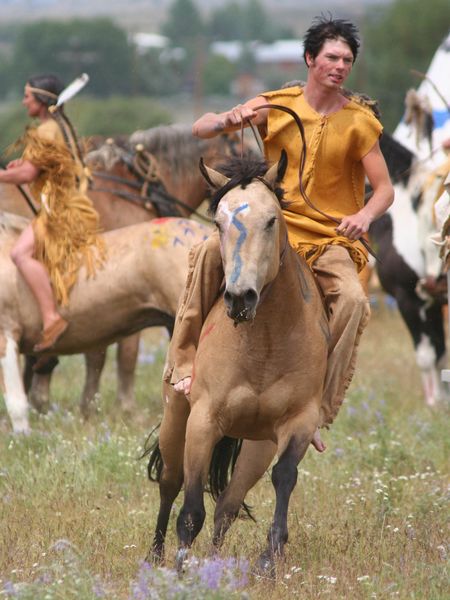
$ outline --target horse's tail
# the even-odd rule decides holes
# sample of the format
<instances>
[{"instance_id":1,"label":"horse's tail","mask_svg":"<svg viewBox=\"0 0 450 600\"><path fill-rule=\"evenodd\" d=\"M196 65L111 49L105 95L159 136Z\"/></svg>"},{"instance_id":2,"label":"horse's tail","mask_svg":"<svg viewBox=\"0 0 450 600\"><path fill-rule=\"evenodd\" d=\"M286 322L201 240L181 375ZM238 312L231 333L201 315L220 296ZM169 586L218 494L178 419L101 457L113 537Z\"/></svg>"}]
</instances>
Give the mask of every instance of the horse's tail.
<instances>
[{"instance_id":1,"label":"horse's tail","mask_svg":"<svg viewBox=\"0 0 450 600\"><path fill-rule=\"evenodd\" d=\"M163 462L159 446L159 437L152 444L150 441L154 433L158 430L160 425L159 425L153 429L148 436L144 444L144 450L140 458L144 458L150 455L148 466L147 465L148 478L152 481L159 482L161 475L163 466Z\"/></svg>"},{"instance_id":2,"label":"horse's tail","mask_svg":"<svg viewBox=\"0 0 450 600\"><path fill-rule=\"evenodd\" d=\"M210 465L208 480L208 486L207 490L216 502L228 484L230 477L234 470L236 462L242 447L242 439L236 439L225 436L217 443L214 449ZM252 514L251 509L244 501L242 507L249 518L256 521Z\"/></svg>"}]
</instances>

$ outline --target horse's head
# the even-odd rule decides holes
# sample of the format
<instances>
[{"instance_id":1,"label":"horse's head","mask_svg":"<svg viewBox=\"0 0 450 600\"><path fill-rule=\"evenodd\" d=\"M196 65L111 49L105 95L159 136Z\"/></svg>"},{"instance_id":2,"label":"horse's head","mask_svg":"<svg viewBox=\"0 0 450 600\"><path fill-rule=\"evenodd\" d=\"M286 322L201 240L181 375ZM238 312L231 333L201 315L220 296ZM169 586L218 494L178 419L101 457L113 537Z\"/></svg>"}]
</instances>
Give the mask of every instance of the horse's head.
<instances>
[{"instance_id":1,"label":"horse's head","mask_svg":"<svg viewBox=\"0 0 450 600\"><path fill-rule=\"evenodd\" d=\"M283 178L287 163L286 155L283 153L279 162L268 169L265 162L254 158L233 159L219 172L201 164L202 173L215 191L210 204L210 210L220 234L222 258L226 284L224 298L229 317L236 322L253 320L261 295L262 289L276 277L280 264L280 258L287 241L287 234L282 213L282 190L276 186Z\"/></svg>"}]
</instances>

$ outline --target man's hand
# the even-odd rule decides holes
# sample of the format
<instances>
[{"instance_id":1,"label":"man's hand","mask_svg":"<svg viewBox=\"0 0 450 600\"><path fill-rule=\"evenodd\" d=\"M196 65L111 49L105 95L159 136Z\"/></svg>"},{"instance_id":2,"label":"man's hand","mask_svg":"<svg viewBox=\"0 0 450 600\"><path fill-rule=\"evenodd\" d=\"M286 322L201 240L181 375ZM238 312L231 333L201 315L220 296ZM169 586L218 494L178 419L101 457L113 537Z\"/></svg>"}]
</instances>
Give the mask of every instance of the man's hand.
<instances>
[{"instance_id":1,"label":"man's hand","mask_svg":"<svg viewBox=\"0 0 450 600\"><path fill-rule=\"evenodd\" d=\"M234 127L241 124L251 120L255 118L258 113L248 106L240 104L238 104L229 111L224 114L222 124L224 129L230 127Z\"/></svg>"},{"instance_id":2,"label":"man's hand","mask_svg":"<svg viewBox=\"0 0 450 600\"><path fill-rule=\"evenodd\" d=\"M363 234L367 232L372 221L372 218L366 213L360 211L357 213L344 217L341 222L336 228L337 233L346 237L351 240L358 240Z\"/></svg>"},{"instance_id":3,"label":"man's hand","mask_svg":"<svg viewBox=\"0 0 450 600\"><path fill-rule=\"evenodd\" d=\"M191 387L192 379L189 375L176 383L174 386L175 391L182 393L187 396L190 392Z\"/></svg>"}]
</instances>

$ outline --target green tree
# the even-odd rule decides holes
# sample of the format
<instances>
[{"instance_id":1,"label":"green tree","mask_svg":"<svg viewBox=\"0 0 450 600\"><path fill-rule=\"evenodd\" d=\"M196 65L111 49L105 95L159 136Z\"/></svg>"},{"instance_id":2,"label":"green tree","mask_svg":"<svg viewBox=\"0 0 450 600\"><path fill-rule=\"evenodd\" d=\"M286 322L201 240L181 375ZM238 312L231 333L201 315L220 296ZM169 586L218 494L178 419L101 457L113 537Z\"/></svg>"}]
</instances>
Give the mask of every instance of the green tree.
<instances>
[{"instance_id":1,"label":"green tree","mask_svg":"<svg viewBox=\"0 0 450 600\"><path fill-rule=\"evenodd\" d=\"M226 57L212 54L207 61L204 70L204 90L206 94L217 94L226 95L230 93L230 85L236 73L236 67L225 58Z\"/></svg>"},{"instance_id":2,"label":"green tree","mask_svg":"<svg viewBox=\"0 0 450 600\"><path fill-rule=\"evenodd\" d=\"M358 82L358 87L379 100L384 124L388 131L392 131L401 119L404 109L404 100L406 92L411 87L416 88L421 81L411 72L412 68L425 73L437 48L449 31L450 17L450 2L446 0L433 0L432 5L425 3L421 0L396 0L381 11L380 7L368 14L363 31L364 45L363 55L356 65L354 80Z\"/></svg>"},{"instance_id":3,"label":"green tree","mask_svg":"<svg viewBox=\"0 0 450 600\"><path fill-rule=\"evenodd\" d=\"M128 135L138 129L145 129L162 124L170 124L173 120L171 113L159 103L146 97L136 97L132 98L116 97L105 98L77 97L67 104L66 112L72 121L78 134L83 137L96 135L111 136L123 134ZM9 160L6 151L8 147L20 138L30 121L23 106L15 102L5 106L0 114L0 129L2 133L0 147L0 155L3 154L3 162Z\"/></svg>"},{"instance_id":4,"label":"green tree","mask_svg":"<svg viewBox=\"0 0 450 600\"><path fill-rule=\"evenodd\" d=\"M52 21L41 21L24 26L19 33L15 44L12 62L13 83L19 91L28 77L34 74L49 72L59 75L66 83L85 71L92 77L89 86L90 93L101 96L131 92L133 87L133 48L128 42L126 33L108 19L100 18L87 21L80 19L62 22Z\"/></svg>"},{"instance_id":5,"label":"green tree","mask_svg":"<svg viewBox=\"0 0 450 600\"><path fill-rule=\"evenodd\" d=\"M245 4L239 3L235 0L229 0L225 5L214 10L207 25L207 32L213 40L241 40L246 41L257 40L269 42L281 37L294 37L292 31L287 30L276 23L268 14L259 0L248 0Z\"/></svg>"}]
</instances>

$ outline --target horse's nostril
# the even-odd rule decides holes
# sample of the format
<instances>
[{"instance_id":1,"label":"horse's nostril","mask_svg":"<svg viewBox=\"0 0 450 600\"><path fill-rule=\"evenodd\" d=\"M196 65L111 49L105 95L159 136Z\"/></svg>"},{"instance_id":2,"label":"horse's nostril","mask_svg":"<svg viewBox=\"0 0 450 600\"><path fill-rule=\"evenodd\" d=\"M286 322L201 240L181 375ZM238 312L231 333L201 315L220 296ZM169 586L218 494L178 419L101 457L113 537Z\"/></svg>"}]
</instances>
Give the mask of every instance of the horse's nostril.
<instances>
[{"instance_id":1,"label":"horse's nostril","mask_svg":"<svg viewBox=\"0 0 450 600\"><path fill-rule=\"evenodd\" d=\"M246 306L253 306L257 303L258 297L258 296L255 290L251 289L250 289L245 292L244 297L244 302Z\"/></svg>"},{"instance_id":2,"label":"horse's nostril","mask_svg":"<svg viewBox=\"0 0 450 600\"><path fill-rule=\"evenodd\" d=\"M231 293L227 291L225 291L224 294L224 299L225 303L227 306L231 304L232 303L232 299L233 297Z\"/></svg>"}]
</instances>

